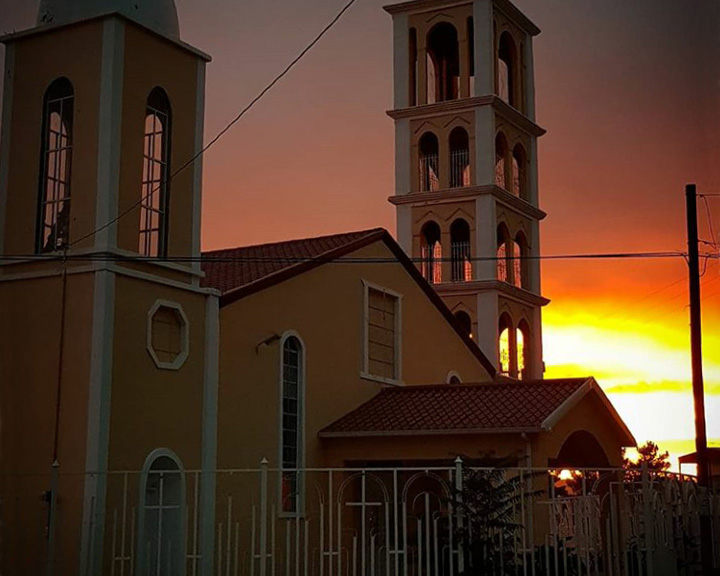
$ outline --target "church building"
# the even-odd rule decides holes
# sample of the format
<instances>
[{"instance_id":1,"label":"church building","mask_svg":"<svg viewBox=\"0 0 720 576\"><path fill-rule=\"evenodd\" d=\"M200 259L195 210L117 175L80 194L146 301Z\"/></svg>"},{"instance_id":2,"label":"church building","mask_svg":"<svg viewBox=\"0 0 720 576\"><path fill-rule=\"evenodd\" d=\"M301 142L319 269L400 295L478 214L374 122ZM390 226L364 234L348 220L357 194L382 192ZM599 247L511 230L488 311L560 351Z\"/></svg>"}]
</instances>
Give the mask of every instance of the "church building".
<instances>
[{"instance_id":1,"label":"church building","mask_svg":"<svg viewBox=\"0 0 720 576\"><path fill-rule=\"evenodd\" d=\"M394 22L396 162L397 241L383 228L208 252L201 252L202 162L207 54L182 41L174 0L41 0L35 28L2 37L6 50L0 155L0 468L0 574L248 574L291 573L290 556L276 557L280 538L294 554L293 574L322 573L349 561L349 551L381 550L390 566L390 528L395 527L394 562L439 562L439 553L398 541L399 522L371 514L361 467L446 467L456 480L458 455L475 457L492 452L525 467L619 466L621 448L636 441L593 378L543 380L540 271L537 140L543 133L534 115L532 38L540 31L507 0L415 0L386 8ZM359 501L329 508L320 478L333 498L342 493ZM366 529L369 517L387 541L380 548ZM416 529L430 530L430 504ZM341 531L341 520L363 536ZM454 574L458 552L448 560Z\"/></svg>"}]
</instances>

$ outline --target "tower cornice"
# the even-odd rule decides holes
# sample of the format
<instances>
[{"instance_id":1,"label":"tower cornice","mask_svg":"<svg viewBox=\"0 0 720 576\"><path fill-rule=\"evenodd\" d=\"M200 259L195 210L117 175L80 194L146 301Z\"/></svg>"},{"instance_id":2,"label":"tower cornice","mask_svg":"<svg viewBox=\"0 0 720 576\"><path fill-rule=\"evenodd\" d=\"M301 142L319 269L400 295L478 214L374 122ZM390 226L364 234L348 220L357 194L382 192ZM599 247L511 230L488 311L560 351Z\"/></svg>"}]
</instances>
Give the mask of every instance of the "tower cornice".
<instances>
[{"instance_id":1,"label":"tower cornice","mask_svg":"<svg viewBox=\"0 0 720 576\"><path fill-rule=\"evenodd\" d=\"M88 18L57 24L50 24L34 27L29 29L11 33L0 36L0 43L7 45L19 40L44 34L49 34L70 27L88 23L100 21L111 18L118 18L133 25L137 26L156 37L160 38L169 43L173 44L207 62L211 61L212 57L208 54L181 40L167 36L119 12L109 12Z\"/></svg>"},{"instance_id":2,"label":"tower cornice","mask_svg":"<svg viewBox=\"0 0 720 576\"><path fill-rule=\"evenodd\" d=\"M484 292L489 292L498 293L507 298L521 304L526 304L534 306L546 306L551 300L527 290L499 280L478 280L467 282L451 282L436 284L432 286L441 296L450 295L472 295Z\"/></svg>"},{"instance_id":3,"label":"tower cornice","mask_svg":"<svg viewBox=\"0 0 720 576\"><path fill-rule=\"evenodd\" d=\"M425 11L437 10L441 8L446 8L471 4L472 2L468 1L448 0L412 0L405 2L384 6L383 9L388 13L392 15L407 13L417 13ZM496 8L514 22L527 33L532 36L536 36L540 34L541 30L517 8L513 4L507 0L493 0L493 3Z\"/></svg>"},{"instance_id":4,"label":"tower cornice","mask_svg":"<svg viewBox=\"0 0 720 576\"><path fill-rule=\"evenodd\" d=\"M490 106L495 110L497 114L532 136L539 137L546 133L545 129L495 95L487 95L478 97L451 100L435 103L390 110L386 112L389 117L395 120L404 119L412 119L431 118L450 113Z\"/></svg>"},{"instance_id":5,"label":"tower cornice","mask_svg":"<svg viewBox=\"0 0 720 576\"><path fill-rule=\"evenodd\" d=\"M388 201L396 206L407 205L428 205L454 203L460 200L471 200L483 195L493 195L499 203L529 218L536 220L543 220L547 214L543 211L522 199L495 185L485 185L483 186L472 186L442 190L431 192L413 192L409 194L389 197Z\"/></svg>"}]
</instances>

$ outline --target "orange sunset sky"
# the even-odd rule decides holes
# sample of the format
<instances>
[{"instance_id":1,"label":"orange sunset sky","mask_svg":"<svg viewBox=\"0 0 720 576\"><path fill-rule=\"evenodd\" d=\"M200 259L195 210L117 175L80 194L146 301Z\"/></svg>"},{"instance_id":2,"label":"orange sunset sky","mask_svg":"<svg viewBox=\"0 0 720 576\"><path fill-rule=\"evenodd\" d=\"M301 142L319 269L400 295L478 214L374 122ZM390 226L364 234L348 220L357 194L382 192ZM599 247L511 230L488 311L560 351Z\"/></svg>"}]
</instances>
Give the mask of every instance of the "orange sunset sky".
<instances>
[{"instance_id":1,"label":"orange sunset sky","mask_svg":"<svg viewBox=\"0 0 720 576\"><path fill-rule=\"evenodd\" d=\"M541 229L543 254L685 250L684 184L697 181L700 192L720 194L720 4L715 0L516 0L516 4L544 31L534 42L538 122L549 131L540 141L540 206L549 214ZM380 226L395 231L394 208L386 200L393 192L393 123L384 113L392 104L392 26L381 0L359 0L319 46L205 156L204 250ZM694 449L687 302L687 269L683 259L633 260L544 261L543 293L553 301L544 311L544 343L548 377L595 375L641 443L651 438L676 455ZM215 59L208 69L206 137L211 138L279 72L334 15L346 0L177 0L183 40L209 52ZM703 279L704 357L708 437L720 444L720 261L710 261ZM36 0L0 0L0 33L32 27L37 6ZM716 234L720 234L720 196L699 204L701 238L711 240L708 211Z\"/></svg>"}]
</instances>

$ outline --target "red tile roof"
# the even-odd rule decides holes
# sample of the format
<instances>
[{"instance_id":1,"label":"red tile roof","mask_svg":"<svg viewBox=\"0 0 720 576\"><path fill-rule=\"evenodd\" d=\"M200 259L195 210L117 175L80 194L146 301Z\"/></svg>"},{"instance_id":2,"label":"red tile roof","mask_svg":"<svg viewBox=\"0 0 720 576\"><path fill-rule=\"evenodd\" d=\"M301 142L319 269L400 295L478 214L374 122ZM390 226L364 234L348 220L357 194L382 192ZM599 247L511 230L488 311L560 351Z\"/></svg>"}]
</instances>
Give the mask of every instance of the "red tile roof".
<instances>
[{"instance_id":1,"label":"red tile roof","mask_svg":"<svg viewBox=\"0 0 720 576\"><path fill-rule=\"evenodd\" d=\"M571 379L456 385L409 386L384 389L373 398L322 430L318 435L327 437L389 435L403 435L423 433L497 433L513 431L538 432L544 430L543 424L592 379L585 378Z\"/></svg>"},{"instance_id":2,"label":"red tile roof","mask_svg":"<svg viewBox=\"0 0 720 576\"><path fill-rule=\"evenodd\" d=\"M314 260L335 257L338 250L346 249L369 240L376 240L388 233L382 228L326 236L235 248L206 252L202 254L203 261L202 268L206 275L203 281L203 286L215 288L224 294L286 271L292 268L300 268Z\"/></svg>"},{"instance_id":3,"label":"red tile roof","mask_svg":"<svg viewBox=\"0 0 720 576\"><path fill-rule=\"evenodd\" d=\"M423 277L418 269L388 232L383 227L365 230L312 238L206 252L202 254L202 268L205 273L202 286L218 289L221 293L219 306L223 307L249 295L265 289L322 265L348 255L357 250L376 242L383 242L406 271L413 279L491 376L495 376L496 369L473 340L468 336L432 286Z\"/></svg>"}]
</instances>

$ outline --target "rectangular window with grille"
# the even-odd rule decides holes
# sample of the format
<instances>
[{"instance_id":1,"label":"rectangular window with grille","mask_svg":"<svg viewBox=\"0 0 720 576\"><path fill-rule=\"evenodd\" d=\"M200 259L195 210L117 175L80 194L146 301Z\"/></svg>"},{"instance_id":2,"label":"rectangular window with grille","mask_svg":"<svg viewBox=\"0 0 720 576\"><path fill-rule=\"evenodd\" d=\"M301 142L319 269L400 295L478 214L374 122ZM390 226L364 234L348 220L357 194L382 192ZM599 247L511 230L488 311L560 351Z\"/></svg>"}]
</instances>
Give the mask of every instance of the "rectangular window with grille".
<instances>
[{"instance_id":1,"label":"rectangular window with grille","mask_svg":"<svg viewBox=\"0 0 720 576\"><path fill-rule=\"evenodd\" d=\"M365 284L365 317L364 368L365 376L383 381L399 381L401 377L400 372L400 312L401 296L385 289Z\"/></svg>"}]
</instances>

